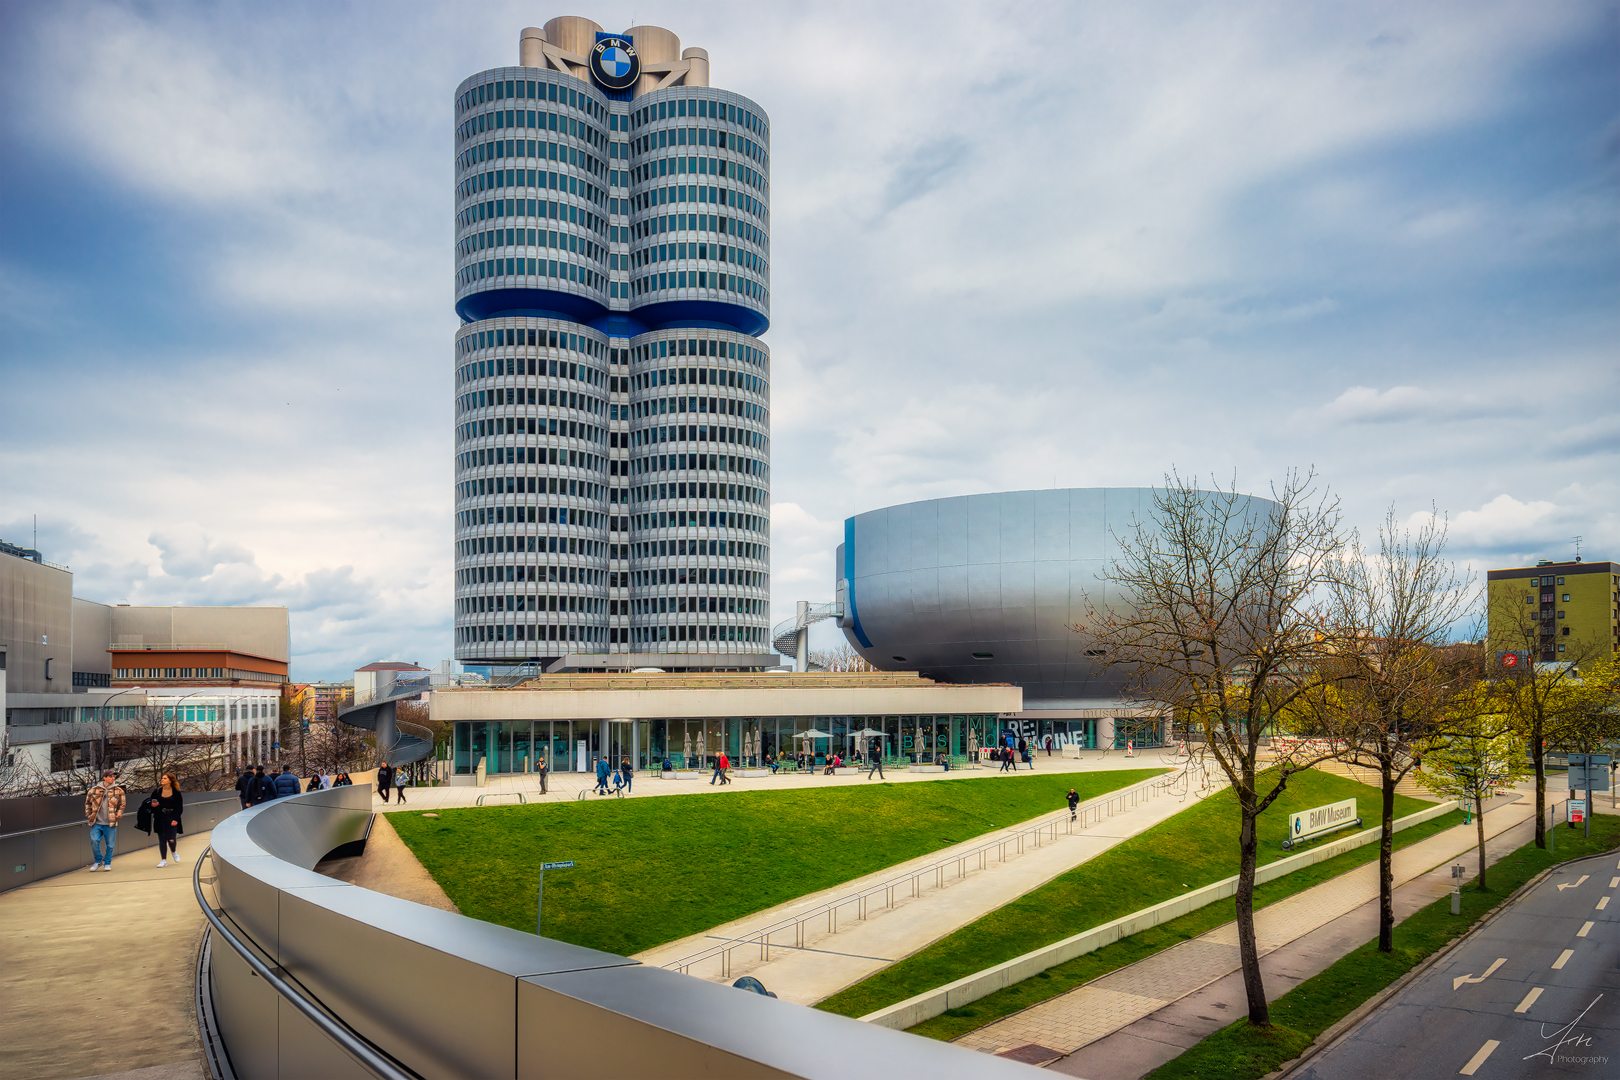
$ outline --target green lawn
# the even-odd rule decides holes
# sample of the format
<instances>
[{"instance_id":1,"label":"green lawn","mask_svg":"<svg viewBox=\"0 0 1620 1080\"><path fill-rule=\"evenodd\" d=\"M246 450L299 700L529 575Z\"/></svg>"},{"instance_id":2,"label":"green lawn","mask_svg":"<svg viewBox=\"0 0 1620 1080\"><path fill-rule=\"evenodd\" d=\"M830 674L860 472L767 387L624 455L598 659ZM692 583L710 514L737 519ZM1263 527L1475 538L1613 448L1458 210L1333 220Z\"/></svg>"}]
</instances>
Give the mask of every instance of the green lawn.
<instances>
[{"instance_id":1,"label":"green lawn","mask_svg":"<svg viewBox=\"0 0 1620 1080\"><path fill-rule=\"evenodd\" d=\"M1074 934L1235 874L1238 870L1236 801L1230 790L1224 790L1089 861L905 959L819 1003L816 1007L848 1016L861 1016ZM1355 796L1364 819L1374 813L1380 798L1378 790L1335 775L1311 770L1292 777L1285 792L1258 820L1261 864L1286 856L1281 847L1290 813ZM1433 804L1397 795L1395 813L1399 818Z\"/></svg>"},{"instance_id":2,"label":"green lawn","mask_svg":"<svg viewBox=\"0 0 1620 1080\"><path fill-rule=\"evenodd\" d=\"M1610 815L1594 815L1591 839L1583 839L1580 830L1560 829L1552 855L1528 843L1489 868L1487 892L1465 885L1462 894L1462 916L1450 915L1450 898L1441 899L1396 925L1394 952L1379 953L1373 940L1272 1002L1272 1026L1268 1029L1252 1028L1245 1019L1222 1029L1148 1075L1148 1080L1257 1080L1298 1056L1323 1032L1451 940L1464 933L1489 910L1547 867L1563 861L1612 849L1620 842L1620 820Z\"/></svg>"},{"instance_id":3,"label":"green lawn","mask_svg":"<svg viewBox=\"0 0 1620 1080\"><path fill-rule=\"evenodd\" d=\"M1064 963L961 1008L952 1009L908 1030L914 1033L948 1042L999 1018L1053 997L1222 925L1235 917L1235 898L1227 898ZM1255 889L1255 907L1259 909L1377 859L1378 847L1374 842L1260 885ZM1396 850L1464 822L1463 811L1454 811L1397 833L1393 842Z\"/></svg>"},{"instance_id":4,"label":"green lawn","mask_svg":"<svg viewBox=\"0 0 1620 1080\"><path fill-rule=\"evenodd\" d=\"M577 868L547 874L544 931L548 937L628 955L705 930L740 917L1061 808L1071 785L1085 800L1160 774L1162 768L1090 773L1060 773L802 790L737 792L722 796L690 795L441 811L438 820L411 811L389 815L394 828L465 915L533 932L535 927L537 874L541 861L577 860Z\"/></svg>"}]
</instances>

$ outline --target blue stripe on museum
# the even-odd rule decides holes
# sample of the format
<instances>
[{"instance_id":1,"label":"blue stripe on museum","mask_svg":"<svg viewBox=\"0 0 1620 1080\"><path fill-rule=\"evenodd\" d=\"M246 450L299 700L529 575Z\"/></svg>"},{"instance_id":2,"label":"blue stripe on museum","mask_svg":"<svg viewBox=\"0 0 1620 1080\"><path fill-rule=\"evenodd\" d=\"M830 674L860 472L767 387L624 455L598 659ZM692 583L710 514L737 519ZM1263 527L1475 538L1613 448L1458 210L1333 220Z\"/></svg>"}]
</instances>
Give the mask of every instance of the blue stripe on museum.
<instances>
[{"instance_id":1,"label":"blue stripe on museum","mask_svg":"<svg viewBox=\"0 0 1620 1080\"><path fill-rule=\"evenodd\" d=\"M706 328L733 331L760 338L769 328L769 319L761 313L745 306L711 301L670 301L640 305L629 314L609 312L602 304L577 294L547 289L511 288L472 292L456 303L456 312L464 324L492 318L520 316L563 319L583 323L610 335L631 336L651 330Z\"/></svg>"}]
</instances>

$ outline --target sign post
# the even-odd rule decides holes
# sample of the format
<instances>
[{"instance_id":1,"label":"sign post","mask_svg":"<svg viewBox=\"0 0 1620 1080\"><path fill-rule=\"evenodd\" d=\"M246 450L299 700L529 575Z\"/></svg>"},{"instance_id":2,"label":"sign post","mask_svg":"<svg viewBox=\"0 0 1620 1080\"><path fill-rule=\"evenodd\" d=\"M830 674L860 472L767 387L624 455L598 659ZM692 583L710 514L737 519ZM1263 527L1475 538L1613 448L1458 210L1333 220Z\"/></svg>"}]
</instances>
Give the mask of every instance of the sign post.
<instances>
[{"instance_id":1,"label":"sign post","mask_svg":"<svg viewBox=\"0 0 1620 1080\"><path fill-rule=\"evenodd\" d=\"M543 862L538 878L537 893L537 936L543 936L541 930L543 915L543 895L544 873L549 870L557 870L574 868L576 864L572 859L565 861Z\"/></svg>"},{"instance_id":2,"label":"sign post","mask_svg":"<svg viewBox=\"0 0 1620 1080\"><path fill-rule=\"evenodd\" d=\"M1584 791L1588 800L1599 792L1610 789L1611 770L1614 763L1609 754L1568 754L1568 776L1570 789ZM1590 836L1590 822L1586 807L1587 799L1579 800L1579 812L1581 816L1577 820L1583 821L1586 837ZM1573 814L1577 809L1572 803L1570 809Z\"/></svg>"}]
</instances>

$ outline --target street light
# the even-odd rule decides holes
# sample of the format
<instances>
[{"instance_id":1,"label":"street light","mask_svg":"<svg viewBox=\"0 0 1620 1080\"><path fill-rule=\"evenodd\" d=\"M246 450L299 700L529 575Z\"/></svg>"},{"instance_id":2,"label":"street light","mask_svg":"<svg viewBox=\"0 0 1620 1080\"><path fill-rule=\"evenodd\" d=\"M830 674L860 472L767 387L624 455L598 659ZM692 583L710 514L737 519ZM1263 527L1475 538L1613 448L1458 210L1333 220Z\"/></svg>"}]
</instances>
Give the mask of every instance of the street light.
<instances>
[{"instance_id":1,"label":"street light","mask_svg":"<svg viewBox=\"0 0 1620 1080\"><path fill-rule=\"evenodd\" d=\"M98 730L100 736L98 740L99 746L98 758L101 763L101 767L106 768L107 718L103 711L107 708L109 702L124 694L143 691L141 686L135 686L120 690L104 699L100 705L95 707L97 715Z\"/></svg>"}]
</instances>

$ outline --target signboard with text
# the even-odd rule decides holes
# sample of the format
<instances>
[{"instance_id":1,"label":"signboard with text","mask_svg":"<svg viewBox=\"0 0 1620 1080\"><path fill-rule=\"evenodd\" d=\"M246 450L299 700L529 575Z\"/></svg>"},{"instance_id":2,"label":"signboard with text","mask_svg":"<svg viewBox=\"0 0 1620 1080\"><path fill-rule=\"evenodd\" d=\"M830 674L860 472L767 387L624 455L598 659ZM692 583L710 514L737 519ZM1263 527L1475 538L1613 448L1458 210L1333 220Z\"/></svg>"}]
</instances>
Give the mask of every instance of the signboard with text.
<instances>
[{"instance_id":1,"label":"signboard with text","mask_svg":"<svg viewBox=\"0 0 1620 1080\"><path fill-rule=\"evenodd\" d=\"M1314 836L1336 830L1359 820L1356 799L1350 799L1310 809L1290 816L1289 834L1285 849Z\"/></svg>"}]
</instances>

